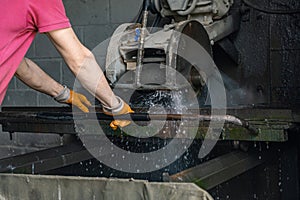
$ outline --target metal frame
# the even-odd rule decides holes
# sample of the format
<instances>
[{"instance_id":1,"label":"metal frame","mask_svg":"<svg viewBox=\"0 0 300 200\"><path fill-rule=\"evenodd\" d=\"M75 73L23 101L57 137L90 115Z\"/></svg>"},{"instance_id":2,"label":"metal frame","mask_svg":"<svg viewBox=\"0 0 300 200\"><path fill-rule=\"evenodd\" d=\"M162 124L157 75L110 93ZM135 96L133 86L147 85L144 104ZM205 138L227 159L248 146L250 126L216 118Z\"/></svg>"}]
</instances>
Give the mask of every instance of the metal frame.
<instances>
[{"instance_id":1,"label":"metal frame","mask_svg":"<svg viewBox=\"0 0 300 200\"><path fill-rule=\"evenodd\" d=\"M89 152L83 147L82 143L78 141L78 142L71 144L56 147L34 152L2 159L0 161L0 173L17 173L36 174L40 174L51 170L60 168L83 161L88 160L93 158Z\"/></svg>"},{"instance_id":2,"label":"metal frame","mask_svg":"<svg viewBox=\"0 0 300 200\"><path fill-rule=\"evenodd\" d=\"M235 151L216 158L211 160L192 168L170 176L166 175L164 176L165 181L174 182L192 182L205 189L209 190L215 187L220 184L225 182L233 178L266 162L272 158L274 154L269 151L261 153L260 157L256 153L252 153L254 154L239 151Z\"/></svg>"},{"instance_id":3,"label":"metal frame","mask_svg":"<svg viewBox=\"0 0 300 200\"><path fill-rule=\"evenodd\" d=\"M174 114L160 115L156 115L144 113L140 113L135 109L137 112L130 115L116 116L115 119L128 119L136 121L163 120L167 119L167 123L175 125L177 120L181 120L183 118L193 120L199 120L201 126L197 127L189 127L192 133L196 128L198 132L197 138L205 138L207 130L210 120L215 120L224 119L226 122L220 140L260 141L272 141L283 142L288 140L288 136L287 131L295 121L291 110L283 109L253 108L238 108L236 109L227 109L227 116L210 116L210 109L201 109L200 112L190 115L178 115ZM82 126L84 126L87 134L95 132L95 128L90 121L95 119L95 115L97 115L97 119L108 135L116 135L120 134L109 129L108 123L115 118L105 115L100 108L95 108L96 112L87 114L80 112L72 112L71 108L65 107L50 108L46 107L29 107L25 108L19 107L3 107L0 116L0 121L3 131L12 133L13 132L45 133L66 134L77 135L74 119L77 121L82 121ZM166 135L158 134L158 137L166 138ZM168 136L173 134L166 133ZM144 127L150 129L152 127ZM128 130L131 130L129 125Z\"/></svg>"}]
</instances>

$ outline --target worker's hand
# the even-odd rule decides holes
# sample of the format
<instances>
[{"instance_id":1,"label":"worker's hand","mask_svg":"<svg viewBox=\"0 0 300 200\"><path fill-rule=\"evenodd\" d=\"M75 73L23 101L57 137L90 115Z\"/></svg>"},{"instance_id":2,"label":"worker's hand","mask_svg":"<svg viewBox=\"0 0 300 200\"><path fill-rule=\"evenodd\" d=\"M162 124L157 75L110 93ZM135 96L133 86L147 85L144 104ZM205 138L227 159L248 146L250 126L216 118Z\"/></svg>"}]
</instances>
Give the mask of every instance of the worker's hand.
<instances>
[{"instance_id":1,"label":"worker's hand","mask_svg":"<svg viewBox=\"0 0 300 200\"><path fill-rule=\"evenodd\" d=\"M112 116L126 114L132 113L134 112L127 103L126 103L119 97L116 98L119 100L119 105L115 108L109 108L105 106L103 106L103 108L104 114ZM130 124L132 122L128 120L114 120L110 123L110 127L114 130L115 130L119 127L124 127Z\"/></svg>"},{"instance_id":2,"label":"worker's hand","mask_svg":"<svg viewBox=\"0 0 300 200\"><path fill-rule=\"evenodd\" d=\"M58 96L54 97L55 100L60 103L64 103L76 106L77 107L84 112L87 113L89 112L88 107L92 106L91 105L91 104L84 95L77 93L69 89L65 86L64 89Z\"/></svg>"},{"instance_id":3,"label":"worker's hand","mask_svg":"<svg viewBox=\"0 0 300 200\"><path fill-rule=\"evenodd\" d=\"M92 106L91 105L91 104L84 95L77 93L71 90L70 91L70 98L65 102L68 104L73 105L77 107L84 112L87 113L89 112L88 107Z\"/></svg>"}]
</instances>

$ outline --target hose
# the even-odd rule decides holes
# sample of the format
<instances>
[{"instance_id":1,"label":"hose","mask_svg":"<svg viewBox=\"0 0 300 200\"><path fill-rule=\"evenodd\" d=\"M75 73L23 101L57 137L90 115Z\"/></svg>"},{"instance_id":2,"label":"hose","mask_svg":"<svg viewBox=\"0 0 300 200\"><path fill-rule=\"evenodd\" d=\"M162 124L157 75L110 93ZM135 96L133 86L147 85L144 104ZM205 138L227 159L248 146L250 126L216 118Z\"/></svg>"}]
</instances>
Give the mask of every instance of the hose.
<instances>
[{"instance_id":1,"label":"hose","mask_svg":"<svg viewBox=\"0 0 300 200\"><path fill-rule=\"evenodd\" d=\"M145 43L146 31L148 19L149 9L151 5L151 0L144 0L144 6L143 4L144 9L143 14L141 31L140 36L138 42L137 57L137 61L135 77L135 83L136 87L140 87L141 85L140 78L143 65L144 53L144 47Z\"/></svg>"},{"instance_id":2,"label":"hose","mask_svg":"<svg viewBox=\"0 0 300 200\"><path fill-rule=\"evenodd\" d=\"M161 3L160 5L161 1L160 3L161 0L154 0L154 6L157 12L160 13L161 11Z\"/></svg>"},{"instance_id":3,"label":"hose","mask_svg":"<svg viewBox=\"0 0 300 200\"><path fill-rule=\"evenodd\" d=\"M191 6L187 9L183 11L177 11L177 14L184 16L189 15L196 7L198 0L192 0Z\"/></svg>"}]
</instances>

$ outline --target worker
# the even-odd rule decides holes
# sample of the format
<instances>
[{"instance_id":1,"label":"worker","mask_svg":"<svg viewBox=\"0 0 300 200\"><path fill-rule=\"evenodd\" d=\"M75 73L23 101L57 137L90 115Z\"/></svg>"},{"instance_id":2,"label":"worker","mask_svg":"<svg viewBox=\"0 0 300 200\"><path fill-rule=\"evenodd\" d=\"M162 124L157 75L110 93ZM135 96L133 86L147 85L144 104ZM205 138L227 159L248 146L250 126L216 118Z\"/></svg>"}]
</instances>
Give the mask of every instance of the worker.
<instances>
[{"instance_id":1,"label":"worker","mask_svg":"<svg viewBox=\"0 0 300 200\"><path fill-rule=\"evenodd\" d=\"M38 32L47 35L64 59L70 69L86 90L95 96L102 104L104 113L108 115L119 115L133 112L129 106L121 98L116 96L111 89L101 69L97 63L92 53L78 39L71 26L69 19L67 18L62 0L18 0L14 1L8 0L3 0L1 8L0 19L0 106L3 100L10 81L15 75L28 86L40 92L44 93L53 97L56 101L76 106L84 112L89 112L88 108L92 104L81 94L77 93L55 81L30 59L24 57L33 40ZM124 120L115 120L109 125L114 129L128 125L131 122Z\"/></svg>"}]
</instances>

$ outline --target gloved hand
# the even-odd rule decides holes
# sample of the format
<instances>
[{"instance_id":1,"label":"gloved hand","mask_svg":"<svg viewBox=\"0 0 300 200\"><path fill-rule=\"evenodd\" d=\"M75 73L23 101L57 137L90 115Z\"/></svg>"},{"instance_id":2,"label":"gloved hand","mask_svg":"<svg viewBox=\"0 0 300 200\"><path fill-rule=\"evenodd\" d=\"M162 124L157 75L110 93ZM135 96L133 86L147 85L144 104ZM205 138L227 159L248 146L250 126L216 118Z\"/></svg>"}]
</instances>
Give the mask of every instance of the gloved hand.
<instances>
[{"instance_id":1,"label":"gloved hand","mask_svg":"<svg viewBox=\"0 0 300 200\"><path fill-rule=\"evenodd\" d=\"M91 105L91 104L84 95L77 93L69 89L65 86L64 85L64 89L55 97L54 98L57 102L62 103L64 103L76 106L77 107L84 112L87 113L89 112L88 107L92 106Z\"/></svg>"},{"instance_id":2,"label":"gloved hand","mask_svg":"<svg viewBox=\"0 0 300 200\"><path fill-rule=\"evenodd\" d=\"M134 112L127 103L124 102L120 97L116 96L119 102L119 104L118 106L114 108L110 108L106 106L103 105L103 108L104 114L112 116L126 114L132 113ZM132 122L128 120L114 120L110 123L110 127L114 130L117 130L118 127L124 127L130 124Z\"/></svg>"}]
</instances>

